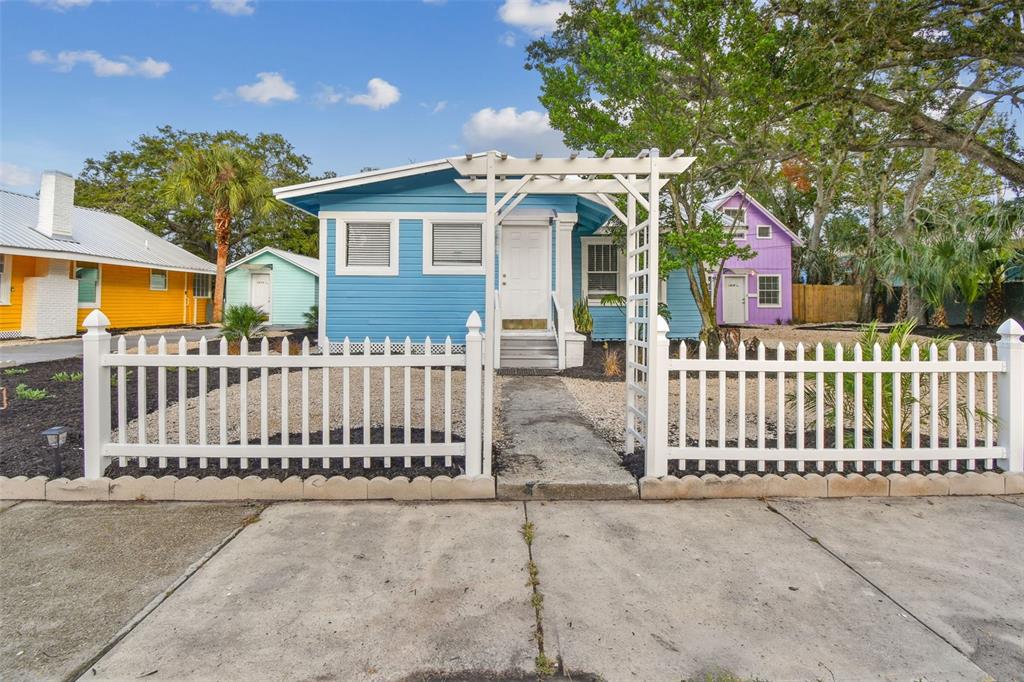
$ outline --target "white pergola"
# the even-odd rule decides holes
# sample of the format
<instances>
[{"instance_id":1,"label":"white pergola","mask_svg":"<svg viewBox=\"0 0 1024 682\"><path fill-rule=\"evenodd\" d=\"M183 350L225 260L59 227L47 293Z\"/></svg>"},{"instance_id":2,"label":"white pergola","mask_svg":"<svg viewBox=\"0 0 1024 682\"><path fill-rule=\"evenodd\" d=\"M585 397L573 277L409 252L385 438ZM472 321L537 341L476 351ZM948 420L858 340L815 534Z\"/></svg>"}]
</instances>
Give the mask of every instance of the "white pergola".
<instances>
[{"instance_id":1,"label":"white pergola","mask_svg":"<svg viewBox=\"0 0 1024 682\"><path fill-rule=\"evenodd\" d=\"M584 195L606 206L626 227L626 414L625 435L626 451L632 453L638 443L645 447L645 467L649 474L653 467L653 449L646 447L648 442L662 442L659 430L667 428L655 419L647 396L655 394L655 382L662 380L654 365L654 354L650 352L658 309L659 193L669 177L685 172L695 159L677 151L668 157L660 157L658 149L650 149L632 157L616 157L609 153L597 158L544 158L539 154L532 158L516 158L495 151L450 159L450 164L464 177L456 181L467 193L486 194L486 214L484 226L485 316L487 340L484 351L482 473L490 476L493 420L493 390L496 341L502 329L491 329L495 315L495 256L501 222L529 194ZM625 194L627 199L625 214L618 207L612 196ZM638 206L647 213L647 219L637 222Z\"/></svg>"}]
</instances>

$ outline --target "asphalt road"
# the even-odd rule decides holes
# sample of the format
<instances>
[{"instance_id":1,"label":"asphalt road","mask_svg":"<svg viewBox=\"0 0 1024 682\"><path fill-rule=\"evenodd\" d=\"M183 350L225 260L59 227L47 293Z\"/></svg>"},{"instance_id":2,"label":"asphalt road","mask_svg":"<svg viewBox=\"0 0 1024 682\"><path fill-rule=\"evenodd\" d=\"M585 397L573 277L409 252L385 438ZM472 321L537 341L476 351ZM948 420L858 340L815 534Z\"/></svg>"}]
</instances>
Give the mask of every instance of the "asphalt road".
<instances>
[{"instance_id":1,"label":"asphalt road","mask_svg":"<svg viewBox=\"0 0 1024 682\"><path fill-rule=\"evenodd\" d=\"M67 339L0 346L0 366L10 366L80 357L82 353L82 342L79 338ZM188 342L197 341L204 335L210 339L219 338L218 330L213 328L203 329L168 329L146 334L147 338L156 342L160 335L165 335L169 341L184 336ZM129 332L126 336L129 344L136 343L141 334Z\"/></svg>"}]
</instances>

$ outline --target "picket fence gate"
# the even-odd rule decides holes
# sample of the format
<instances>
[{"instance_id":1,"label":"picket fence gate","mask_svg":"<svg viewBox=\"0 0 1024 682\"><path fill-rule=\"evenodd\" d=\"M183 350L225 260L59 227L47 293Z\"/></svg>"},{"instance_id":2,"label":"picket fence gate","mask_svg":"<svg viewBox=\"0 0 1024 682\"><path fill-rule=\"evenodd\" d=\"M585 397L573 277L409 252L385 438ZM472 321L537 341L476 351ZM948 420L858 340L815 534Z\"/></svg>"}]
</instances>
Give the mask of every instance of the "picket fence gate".
<instances>
[{"instance_id":1,"label":"picket fence gate","mask_svg":"<svg viewBox=\"0 0 1024 682\"><path fill-rule=\"evenodd\" d=\"M960 359L952 342L941 359L938 346L932 342L924 353L916 343L901 351L895 346L887 360L878 344L867 350L855 345L849 359L838 343L830 360L819 343L810 358L800 343L793 359L787 359L781 343L775 350L776 358L767 360L765 345L759 344L752 359L741 342L736 357L728 357L723 343L712 358L702 342L696 357L689 357L683 343L677 357L670 357L667 322L659 317L656 338L657 367L661 375L651 407L659 437L647 459L647 475L666 476L670 460L686 471L688 461L703 471L708 461L716 461L720 472L729 465L739 471L764 472L769 462L778 472L788 467L802 473L808 461L821 472L829 465L838 471L864 471L866 465L881 473L885 462L897 469L907 462L912 471L937 470L943 461L952 469L1000 466L1005 471L1024 472L1024 329L1012 318L1000 325L995 357L991 344L986 344L979 359L972 343ZM753 414L747 412L747 391L755 391ZM679 408L670 412L670 390L674 391ZM716 423L709 421L709 407L717 409ZM709 398L709 388L717 391L717 401ZM709 376L718 380L709 387ZM767 419L774 412L774 425ZM767 382L776 384L769 392Z\"/></svg>"},{"instance_id":2,"label":"picket fence gate","mask_svg":"<svg viewBox=\"0 0 1024 682\"><path fill-rule=\"evenodd\" d=\"M260 342L258 354L250 354L248 341L242 339L239 354L229 355L227 341L220 339L219 354L210 355L205 337L200 341L198 354L188 354L184 337L179 340L176 354L167 352L167 340L161 336L155 354L148 352L146 338L139 338L136 353L130 353L123 335L112 352L108 317L94 309L85 320L83 365L85 478L99 478L114 458L123 466L131 460L146 468L155 460L157 469L184 468L198 462L199 468L226 468L229 462L266 469L273 461L286 470L295 461L300 468L328 467L339 458L346 469L353 458L361 458L365 469L378 457L384 467L413 467L413 457L426 464L462 465L466 475L489 475L489 458L482 458L482 408L483 339L480 316L474 311L469 316L464 344L433 344L428 337L423 344L401 343L342 342L335 353L329 344L322 354L311 354L308 339L303 340L298 354L291 354L287 339L282 340L280 354L270 354L266 337ZM422 370L422 441L413 442L413 369ZM461 424L453 424L453 368L464 369L465 415ZM290 442L289 403L293 382L299 382L301 406L298 442ZM432 370L443 371L442 424L432 424ZM156 425L148 427L147 368L156 368ZM249 426L250 380L258 379L259 433L251 433ZM176 433L168 432L168 380L177 382ZM351 415L350 375L361 372L361 415ZM208 391L219 387L216 438L210 443ZM135 437L129 441L128 382L135 382L137 397ZM311 423L310 396L320 390L320 424ZM239 371L237 400L229 400L228 370ZM374 443L371 413L382 409L381 439ZM112 439L111 412L115 388L117 403L117 439ZM197 409L198 436L190 440L186 426ZM198 390L189 397L187 373L198 372ZM371 373L381 372L381 394L372 395ZM401 405L392 405L392 382L402 384ZM331 418L331 404L342 400L340 425ZM270 389L271 370L278 370L280 388L275 396ZM320 386L311 386L310 370L321 370ZM279 443L270 443L270 427L279 426ZM229 443L229 424L239 432L238 442ZM433 441L432 427L443 429L443 437ZM341 426L340 442L332 442L332 432ZM340 386L331 376L331 369L341 371ZM362 430L356 443L350 436L354 427ZM210 372L217 377L216 386L210 386ZM198 404L190 408L187 398L195 398ZM393 407L401 416L392 422ZM318 432L320 443L309 442ZM276 408L279 417L269 420ZM392 437L393 427L401 436Z\"/></svg>"}]
</instances>

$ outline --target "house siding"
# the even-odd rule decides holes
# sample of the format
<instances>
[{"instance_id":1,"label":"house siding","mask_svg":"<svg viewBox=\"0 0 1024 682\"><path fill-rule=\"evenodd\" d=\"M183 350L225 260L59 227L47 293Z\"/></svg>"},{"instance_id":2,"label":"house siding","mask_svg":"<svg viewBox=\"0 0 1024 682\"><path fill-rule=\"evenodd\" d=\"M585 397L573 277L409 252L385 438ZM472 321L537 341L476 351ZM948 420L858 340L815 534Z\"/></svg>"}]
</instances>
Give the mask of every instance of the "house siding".
<instances>
[{"instance_id":1,"label":"house siding","mask_svg":"<svg viewBox=\"0 0 1024 682\"><path fill-rule=\"evenodd\" d=\"M701 329L701 321L697 307L690 291L686 273L682 271L675 271L669 274L666 287L667 304L671 315L669 322L669 339L697 338ZM626 331L625 311L622 307L591 304L589 308L594 322L593 332L591 338L597 341L624 340ZM573 301L582 299L582 237L592 235L598 228L594 226L579 226L573 232L572 239L573 287Z\"/></svg>"},{"instance_id":2,"label":"house siding","mask_svg":"<svg viewBox=\"0 0 1024 682\"><path fill-rule=\"evenodd\" d=\"M21 330L22 314L23 286L24 279L35 275L38 259L33 257L13 255L11 259L11 280L10 303L6 305L0 305L0 333L7 332L17 332Z\"/></svg>"},{"instance_id":3,"label":"house siding","mask_svg":"<svg viewBox=\"0 0 1024 682\"><path fill-rule=\"evenodd\" d=\"M407 335L415 342L422 342L426 336L441 342L449 335L455 344L464 341L467 317L476 310L487 328L485 316L485 279L483 275L436 275L423 273L423 225L421 219L400 219L399 224L399 270L396 276L336 275L337 220L328 216L326 244L321 245L326 263L326 335L333 341L369 338L376 342L388 337L403 341ZM378 212L384 220L391 213L482 213L487 209L484 196L467 194L454 183L456 173L443 171L320 196L320 212ZM528 196L518 205L523 208L541 208L571 213L577 211L578 199L574 196L536 196ZM557 257L552 242L552 288L555 281L554 265Z\"/></svg>"},{"instance_id":4,"label":"house siding","mask_svg":"<svg viewBox=\"0 0 1024 682\"><path fill-rule=\"evenodd\" d=\"M751 260L730 259L725 263L726 272L730 269L751 270L757 274L747 275L747 324L774 324L780 321L785 322L792 320L792 237L785 232L778 223L765 214L754 204L745 201L740 193L726 201L723 207L738 207L742 204L747 208L747 240L737 240L737 243L750 246L757 252ZM780 291L780 307L762 307L758 305L757 292L757 275L779 275L781 284ZM772 224L772 237L768 239L757 239L755 226L759 224ZM717 286L717 317L720 324L724 322L723 287Z\"/></svg>"},{"instance_id":5,"label":"house siding","mask_svg":"<svg viewBox=\"0 0 1024 682\"><path fill-rule=\"evenodd\" d=\"M305 314L317 302L318 294L317 277L309 272L274 254L267 252L253 258L246 264L259 265L272 265L271 276L271 304L270 325L305 325ZM231 270L227 273L225 287L225 305L249 304L250 300L250 271L240 267Z\"/></svg>"},{"instance_id":6,"label":"house siding","mask_svg":"<svg viewBox=\"0 0 1024 682\"><path fill-rule=\"evenodd\" d=\"M189 273L168 271L167 291L154 291L150 289L150 268L146 268L100 264L100 308L110 321L110 326L115 329L190 324L192 314L191 277ZM77 329L83 330L82 323L92 308L78 308Z\"/></svg>"}]
</instances>

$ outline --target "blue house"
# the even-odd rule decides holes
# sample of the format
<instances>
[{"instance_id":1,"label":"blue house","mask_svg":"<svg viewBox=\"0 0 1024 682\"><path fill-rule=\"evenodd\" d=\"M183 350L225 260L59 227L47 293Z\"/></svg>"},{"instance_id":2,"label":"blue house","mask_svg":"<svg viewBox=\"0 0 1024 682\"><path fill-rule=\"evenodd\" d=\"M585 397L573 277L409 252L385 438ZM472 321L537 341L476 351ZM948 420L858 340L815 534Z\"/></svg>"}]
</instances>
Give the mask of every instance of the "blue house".
<instances>
[{"instance_id":1,"label":"blue house","mask_svg":"<svg viewBox=\"0 0 1024 682\"><path fill-rule=\"evenodd\" d=\"M440 160L322 180L276 189L275 197L320 219L320 344L339 344L343 339L402 342L407 336L419 344L428 336L434 344L450 336L455 344L465 337L467 316L475 310L485 319L485 293L483 227L486 208L485 195L466 192L456 181L462 177L447 158ZM495 244L497 294L495 316L500 322L500 366L555 367L581 365L584 337L574 332L572 318L573 302L586 298L594 321L593 340L624 340L626 329L624 309L599 302L604 295L625 293L625 256L604 225L613 213L595 199L582 195L530 194L502 219ZM673 273L660 289L672 312L670 337L697 337L701 324L684 273ZM492 321L484 319L485 332Z\"/></svg>"}]
</instances>

